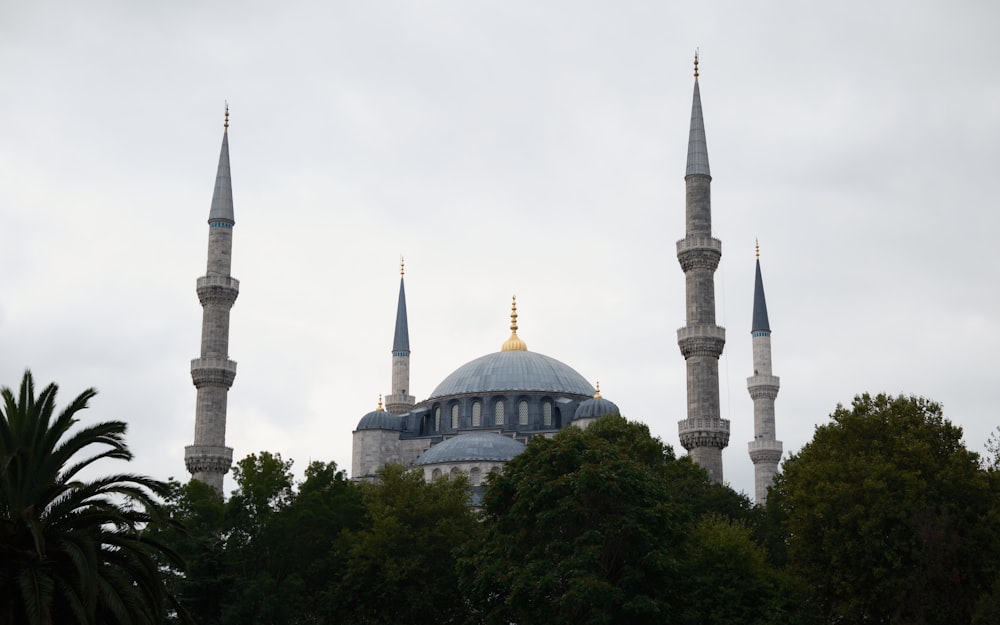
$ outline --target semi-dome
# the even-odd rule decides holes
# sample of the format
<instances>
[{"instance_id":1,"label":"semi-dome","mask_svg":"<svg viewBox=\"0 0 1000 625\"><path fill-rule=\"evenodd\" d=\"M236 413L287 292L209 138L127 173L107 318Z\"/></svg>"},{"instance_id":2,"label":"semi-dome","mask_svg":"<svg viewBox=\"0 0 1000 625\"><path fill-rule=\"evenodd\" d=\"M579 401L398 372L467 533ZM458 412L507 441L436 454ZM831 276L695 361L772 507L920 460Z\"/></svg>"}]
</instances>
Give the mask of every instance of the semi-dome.
<instances>
[{"instance_id":1,"label":"semi-dome","mask_svg":"<svg viewBox=\"0 0 1000 625\"><path fill-rule=\"evenodd\" d=\"M488 461L505 462L510 460L525 449L525 445L515 439L492 432L474 432L455 436L433 446L422 454L416 461L415 465L426 465L448 463L480 461Z\"/></svg>"},{"instance_id":2,"label":"semi-dome","mask_svg":"<svg viewBox=\"0 0 1000 625\"><path fill-rule=\"evenodd\" d=\"M446 377L432 392L429 399L456 395L514 391L561 393L588 396L593 395L594 389L583 376L567 365L555 359L538 353L518 350L498 352L481 357L465 364Z\"/></svg>"}]
</instances>

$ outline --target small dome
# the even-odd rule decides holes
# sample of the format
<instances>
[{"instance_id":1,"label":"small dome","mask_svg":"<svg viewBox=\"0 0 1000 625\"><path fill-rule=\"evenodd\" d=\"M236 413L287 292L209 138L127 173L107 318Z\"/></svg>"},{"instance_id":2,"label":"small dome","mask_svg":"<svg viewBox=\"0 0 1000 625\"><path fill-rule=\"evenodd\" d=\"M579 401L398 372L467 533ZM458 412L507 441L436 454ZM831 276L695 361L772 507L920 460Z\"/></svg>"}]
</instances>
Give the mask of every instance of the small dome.
<instances>
[{"instance_id":1,"label":"small dome","mask_svg":"<svg viewBox=\"0 0 1000 625\"><path fill-rule=\"evenodd\" d=\"M366 430L390 430L403 431L403 417L393 415L383 410L377 410L368 413L361 418L355 431Z\"/></svg>"},{"instance_id":2,"label":"small dome","mask_svg":"<svg viewBox=\"0 0 1000 625\"><path fill-rule=\"evenodd\" d=\"M601 417L610 414L620 416L620 411L617 405L610 401L602 397L598 395L581 403L578 407L573 418L574 422L576 420Z\"/></svg>"},{"instance_id":3,"label":"small dome","mask_svg":"<svg viewBox=\"0 0 1000 625\"><path fill-rule=\"evenodd\" d=\"M505 462L510 460L525 449L525 445L515 439L492 432L474 432L456 436L433 446L422 454L416 461L415 465L426 465L443 463L481 461L494 461Z\"/></svg>"}]
</instances>

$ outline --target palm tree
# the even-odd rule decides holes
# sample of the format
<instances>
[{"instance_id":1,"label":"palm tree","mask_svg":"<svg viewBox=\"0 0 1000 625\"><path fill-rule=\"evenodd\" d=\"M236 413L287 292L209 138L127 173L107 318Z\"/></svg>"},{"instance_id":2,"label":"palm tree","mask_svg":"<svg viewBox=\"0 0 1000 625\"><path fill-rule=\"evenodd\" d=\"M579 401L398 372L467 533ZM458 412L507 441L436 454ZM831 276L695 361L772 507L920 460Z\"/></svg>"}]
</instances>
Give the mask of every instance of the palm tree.
<instances>
[{"instance_id":1,"label":"palm tree","mask_svg":"<svg viewBox=\"0 0 1000 625\"><path fill-rule=\"evenodd\" d=\"M80 473L102 458L128 460L133 457L124 440L126 425L123 421L110 421L71 430L78 421L76 415L97 392L90 388L79 395L58 416L54 416L57 386L49 383L36 398L31 372L26 370L17 397L7 386L0 390L0 602L0 625L24 623L34 625L117 623L123 625L160 622L171 601L165 590L158 562L181 566L172 552L142 532L148 524L162 519L158 499L167 493L167 484L141 475L118 474L86 480Z\"/></svg>"}]
</instances>

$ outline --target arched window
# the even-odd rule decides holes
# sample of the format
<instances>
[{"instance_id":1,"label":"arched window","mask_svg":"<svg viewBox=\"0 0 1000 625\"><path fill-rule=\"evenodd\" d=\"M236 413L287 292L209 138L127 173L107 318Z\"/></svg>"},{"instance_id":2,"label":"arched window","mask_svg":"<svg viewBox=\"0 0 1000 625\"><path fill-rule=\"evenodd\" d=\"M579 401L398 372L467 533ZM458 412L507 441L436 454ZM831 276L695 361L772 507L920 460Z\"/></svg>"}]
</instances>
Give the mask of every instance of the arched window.
<instances>
[{"instance_id":1,"label":"arched window","mask_svg":"<svg viewBox=\"0 0 1000 625\"><path fill-rule=\"evenodd\" d=\"M434 425L434 431L440 431L441 423L441 411L440 407L435 408Z\"/></svg>"},{"instance_id":2,"label":"arched window","mask_svg":"<svg viewBox=\"0 0 1000 625\"><path fill-rule=\"evenodd\" d=\"M500 472L500 467L496 466L492 466L489 473L496 474Z\"/></svg>"},{"instance_id":3,"label":"arched window","mask_svg":"<svg viewBox=\"0 0 1000 625\"><path fill-rule=\"evenodd\" d=\"M473 467L470 471L470 482L472 486L477 486L481 483L482 479L482 473L480 467Z\"/></svg>"},{"instance_id":4,"label":"arched window","mask_svg":"<svg viewBox=\"0 0 1000 625\"><path fill-rule=\"evenodd\" d=\"M494 425L504 425L504 405L502 400L497 400L495 404L494 417Z\"/></svg>"},{"instance_id":5,"label":"arched window","mask_svg":"<svg viewBox=\"0 0 1000 625\"><path fill-rule=\"evenodd\" d=\"M442 474L442 472L440 468L434 468L432 472L432 479L436 480L440 478Z\"/></svg>"},{"instance_id":6,"label":"arched window","mask_svg":"<svg viewBox=\"0 0 1000 625\"><path fill-rule=\"evenodd\" d=\"M528 405L527 401L523 400L518 403L518 421L519 425L528 425Z\"/></svg>"},{"instance_id":7,"label":"arched window","mask_svg":"<svg viewBox=\"0 0 1000 625\"><path fill-rule=\"evenodd\" d=\"M473 403L472 408L472 426L477 427L481 425L481 402L477 400Z\"/></svg>"},{"instance_id":8,"label":"arched window","mask_svg":"<svg viewBox=\"0 0 1000 625\"><path fill-rule=\"evenodd\" d=\"M459 408L458 404L453 404L451 408L451 425L452 429L458 429L459 425Z\"/></svg>"},{"instance_id":9,"label":"arched window","mask_svg":"<svg viewBox=\"0 0 1000 625\"><path fill-rule=\"evenodd\" d=\"M456 478L461 474L461 470L457 467L452 467L450 471L450 477L452 478Z\"/></svg>"},{"instance_id":10,"label":"arched window","mask_svg":"<svg viewBox=\"0 0 1000 625\"><path fill-rule=\"evenodd\" d=\"M542 406L543 410L543 425L546 427L552 427L552 405L549 401L545 401Z\"/></svg>"}]
</instances>

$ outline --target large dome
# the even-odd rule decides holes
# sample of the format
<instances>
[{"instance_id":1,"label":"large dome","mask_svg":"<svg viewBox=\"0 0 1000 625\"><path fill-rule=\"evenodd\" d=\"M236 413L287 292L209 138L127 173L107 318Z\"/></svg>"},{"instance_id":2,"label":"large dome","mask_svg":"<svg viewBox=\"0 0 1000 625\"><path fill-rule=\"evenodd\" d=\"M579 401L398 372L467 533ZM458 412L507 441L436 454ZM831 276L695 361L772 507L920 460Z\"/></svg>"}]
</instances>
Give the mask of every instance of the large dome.
<instances>
[{"instance_id":1,"label":"large dome","mask_svg":"<svg viewBox=\"0 0 1000 625\"><path fill-rule=\"evenodd\" d=\"M518 391L528 391L558 393L593 396L594 388L576 371L558 360L538 353L526 351L502 351L478 358L460 367L442 381L430 395L428 399L465 394Z\"/></svg>"}]
</instances>

